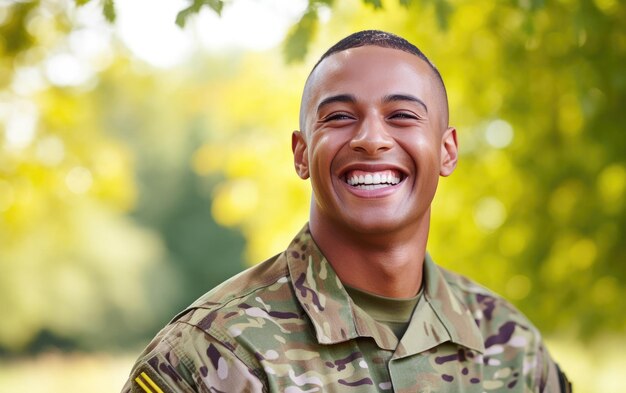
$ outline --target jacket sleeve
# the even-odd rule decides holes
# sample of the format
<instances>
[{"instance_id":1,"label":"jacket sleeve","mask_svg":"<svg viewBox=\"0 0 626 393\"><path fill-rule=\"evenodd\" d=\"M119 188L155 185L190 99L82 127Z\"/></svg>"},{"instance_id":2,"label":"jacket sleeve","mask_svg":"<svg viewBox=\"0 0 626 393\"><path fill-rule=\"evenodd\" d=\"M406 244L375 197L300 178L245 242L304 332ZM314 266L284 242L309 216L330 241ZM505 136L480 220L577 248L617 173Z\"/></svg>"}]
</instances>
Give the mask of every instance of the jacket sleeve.
<instances>
[{"instance_id":1,"label":"jacket sleeve","mask_svg":"<svg viewBox=\"0 0 626 393\"><path fill-rule=\"evenodd\" d=\"M170 329L166 334L160 333L148 347L133 368L130 376L121 393L181 393L204 392L266 392L265 386L253 371L225 345L203 331L192 326L179 324L178 328Z\"/></svg>"},{"instance_id":2,"label":"jacket sleeve","mask_svg":"<svg viewBox=\"0 0 626 393\"><path fill-rule=\"evenodd\" d=\"M551 357L544 345L541 344L537 367L539 376L538 381L539 385L537 390L541 393L572 393L572 386L565 374Z\"/></svg>"}]
</instances>

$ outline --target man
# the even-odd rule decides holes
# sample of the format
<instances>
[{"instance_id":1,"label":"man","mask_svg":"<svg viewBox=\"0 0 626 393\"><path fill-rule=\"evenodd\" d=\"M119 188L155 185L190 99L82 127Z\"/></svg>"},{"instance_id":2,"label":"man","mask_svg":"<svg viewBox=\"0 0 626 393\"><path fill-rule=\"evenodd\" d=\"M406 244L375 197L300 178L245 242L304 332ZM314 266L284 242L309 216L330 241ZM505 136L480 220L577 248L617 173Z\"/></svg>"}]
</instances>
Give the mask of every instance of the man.
<instances>
[{"instance_id":1,"label":"man","mask_svg":"<svg viewBox=\"0 0 626 393\"><path fill-rule=\"evenodd\" d=\"M440 176L450 176L457 164L457 131L448 125L447 97L440 73L416 47L400 37L377 31L363 31L343 39L323 55L306 82L301 103L300 130L293 133L292 144L296 173L303 179L311 179L313 194L309 222L284 252L242 273L215 288L186 309L158 334L137 362L123 392L485 392L565 392L568 384L544 347L537 329L517 310L500 297L466 279L436 266L426 251L431 205Z\"/></svg>"}]
</instances>

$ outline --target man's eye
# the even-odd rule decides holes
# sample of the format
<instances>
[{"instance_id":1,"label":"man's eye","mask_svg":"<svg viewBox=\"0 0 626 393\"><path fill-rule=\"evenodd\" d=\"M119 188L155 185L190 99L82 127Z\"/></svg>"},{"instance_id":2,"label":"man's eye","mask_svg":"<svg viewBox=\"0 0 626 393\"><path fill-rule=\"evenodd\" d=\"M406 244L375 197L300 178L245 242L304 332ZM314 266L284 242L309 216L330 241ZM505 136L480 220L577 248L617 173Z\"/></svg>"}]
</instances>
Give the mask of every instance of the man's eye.
<instances>
[{"instance_id":1,"label":"man's eye","mask_svg":"<svg viewBox=\"0 0 626 393\"><path fill-rule=\"evenodd\" d=\"M335 121L347 120L351 120L354 118L353 117L347 114L343 113L336 113L328 116L323 119L324 122Z\"/></svg>"},{"instance_id":2,"label":"man's eye","mask_svg":"<svg viewBox=\"0 0 626 393\"><path fill-rule=\"evenodd\" d=\"M412 113L400 112L398 113L396 113L389 117L392 119L396 119L405 120L403 119L415 120L419 119L419 117Z\"/></svg>"}]
</instances>

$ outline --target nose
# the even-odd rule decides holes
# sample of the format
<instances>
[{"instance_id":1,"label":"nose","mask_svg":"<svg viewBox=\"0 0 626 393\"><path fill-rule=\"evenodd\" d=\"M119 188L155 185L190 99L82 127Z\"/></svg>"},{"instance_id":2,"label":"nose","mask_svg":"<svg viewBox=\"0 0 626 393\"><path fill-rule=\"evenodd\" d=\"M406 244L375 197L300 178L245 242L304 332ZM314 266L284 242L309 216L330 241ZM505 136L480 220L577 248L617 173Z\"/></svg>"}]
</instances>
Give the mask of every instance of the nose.
<instances>
[{"instance_id":1,"label":"nose","mask_svg":"<svg viewBox=\"0 0 626 393\"><path fill-rule=\"evenodd\" d=\"M370 118L363 119L363 121L358 130L352 138L350 142L350 147L354 150L373 155L383 151L389 150L393 144L393 140L386 130L384 123L376 119Z\"/></svg>"}]
</instances>

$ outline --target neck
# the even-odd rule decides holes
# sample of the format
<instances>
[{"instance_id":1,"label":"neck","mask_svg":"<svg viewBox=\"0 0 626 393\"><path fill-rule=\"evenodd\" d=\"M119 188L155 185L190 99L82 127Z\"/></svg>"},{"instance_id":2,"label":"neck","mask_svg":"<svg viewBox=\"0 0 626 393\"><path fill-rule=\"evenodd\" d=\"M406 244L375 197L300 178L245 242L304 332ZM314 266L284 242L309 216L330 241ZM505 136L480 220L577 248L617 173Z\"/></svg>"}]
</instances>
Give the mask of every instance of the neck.
<instances>
[{"instance_id":1,"label":"neck","mask_svg":"<svg viewBox=\"0 0 626 393\"><path fill-rule=\"evenodd\" d=\"M407 298L415 296L421 288L423 263L425 254L430 218L429 209L420 220L409 228L404 228L394 232L374 233L358 233L311 213L310 225L311 233L316 243L343 283L358 289L364 290L378 295L395 298Z\"/></svg>"}]
</instances>

